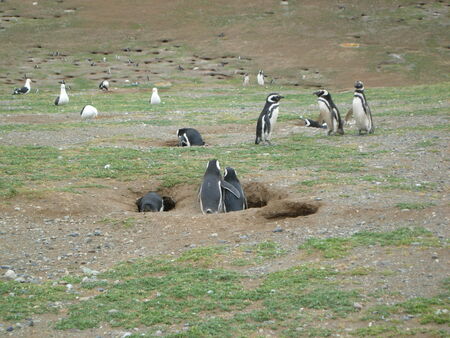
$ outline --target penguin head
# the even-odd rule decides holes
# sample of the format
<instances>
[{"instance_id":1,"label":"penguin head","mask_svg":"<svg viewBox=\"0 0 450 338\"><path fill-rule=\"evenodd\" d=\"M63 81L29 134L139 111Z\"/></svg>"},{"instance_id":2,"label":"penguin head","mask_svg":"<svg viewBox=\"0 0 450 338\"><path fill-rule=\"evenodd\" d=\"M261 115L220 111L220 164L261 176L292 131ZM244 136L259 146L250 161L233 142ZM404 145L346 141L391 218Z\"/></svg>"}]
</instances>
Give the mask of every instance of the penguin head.
<instances>
[{"instance_id":1,"label":"penguin head","mask_svg":"<svg viewBox=\"0 0 450 338\"><path fill-rule=\"evenodd\" d=\"M277 93L272 93L267 96L266 102L273 103L279 102L282 98L285 98Z\"/></svg>"},{"instance_id":2,"label":"penguin head","mask_svg":"<svg viewBox=\"0 0 450 338\"><path fill-rule=\"evenodd\" d=\"M313 93L313 94L319 97L327 96L329 94L327 90L320 90Z\"/></svg>"},{"instance_id":3,"label":"penguin head","mask_svg":"<svg viewBox=\"0 0 450 338\"><path fill-rule=\"evenodd\" d=\"M216 170L220 171L220 168L219 161L215 159L211 160L210 160L207 165L207 171L210 170Z\"/></svg>"},{"instance_id":4,"label":"penguin head","mask_svg":"<svg viewBox=\"0 0 450 338\"><path fill-rule=\"evenodd\" d=\"M234 168L228 167L227 167L224 172L224 178L236 178L237 174L236 170Z\"/></svg>"},{"instance_id":5,"label":"penguin head","mask_svg":"<svg viewBox=\"0 0 450 338\"><path fill-rule=\"evenodd\" d=\"M358 81L355 82L354 87L358 90L364 90L364 86L363 82L358 80Z\"/></svg>"}]
</instances>

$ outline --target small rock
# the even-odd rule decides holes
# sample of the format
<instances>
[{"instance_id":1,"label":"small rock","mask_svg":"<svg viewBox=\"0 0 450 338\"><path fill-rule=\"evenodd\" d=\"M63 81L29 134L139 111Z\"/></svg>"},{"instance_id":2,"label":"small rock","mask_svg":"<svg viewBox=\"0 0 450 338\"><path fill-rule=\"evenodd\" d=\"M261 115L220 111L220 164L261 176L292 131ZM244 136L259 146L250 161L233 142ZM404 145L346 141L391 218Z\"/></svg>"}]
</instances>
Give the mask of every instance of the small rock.
<instances>
[{"instance_id":1,"label":"small rock","mask_svg":"<svg viewBox=\"0 0 450 338\"><path fill-rule=\"evenodd\" d=\"M13 279L17 282L21 283L25 283L26 281L27 280L23 277L20 277Z\"/></svg>"},{"instance_id":2,"label":"small rock","mask_svg":"<svg viewBox=\"0 0 450 338\"><path fill-rule=\"evenodd\" d=\"M78 237L79 235L79 233L75 232L71 233L67 236L74 237Z\"/></svg>"},{"instance_id":3,"label":"small rock","mask_svg":"<svg viewBox=\"0 0 450 338\"><path fill-rule=\"evenodd\" d=\"M438 259L439 258L437 253L433 253L431 257L433 259Z\"/></svg>"},{"instance_id":4,"label":"small rock","mask_svg":"<svg viewBox=\"0 0 450 338\"><path fill-rule=\"evenodd\" d=\"M112 309L108 311L108 313L113 314L113 313L117 313L120 311L116 309Z\"/></svg>"},{"instance_id":5,"label":"small rock","mask_svg":"<svg viewBox=\"0 0 450 338\"><path fill-rule=\"evenodd\" d=\"M357 302L354 302L353 307L358 310L361 310L363 307L363 305Z\"/></svg>"},{"instance_id":6,"label":"small rock","mask_svg":"<svg viewBox=\"0 0 450 338\"><path fill-rule=\"evenodd\" d=\"M14 330L14 327L10 326L5 330L9 332L10 332Z\"/></svg>"},{"instance_id":7,"label":"small rock","mask_svg":"<svg viewBox=\"0 0 450 338\"><path fill-rule=\"evenodd\" d=\"M123 338L131 336L133 334L131 332L127 332L123 334L122 337Z\"/></svg>"},{"instance_id":8,"label":"small rock","mask_svg":"<svg viewBox=\"0 0 450 338\"><path fill-rule=\"evenodd\" d=\"M99 274L101 272L94 270L93 270L89 268L82 266L81 269L83 272L84 273L88 275L92 275L95 276Z\"/></svg>"},{"instance_id":9,"label":"small rock","mask_svg":"<svg viewBox=\"0 0 450 338\"><path fill-rule=\"evenodd\" d=\"M271 231L275 233L283 232L284 231L281 227L277 226L274 230Z\"/></svg>"},{"instance_id":10,"label":"small rock","mask_svg":"<svg viewBox=\"0 0 450 338\"><path fill-rule=\"evenodd\" d=\"M17 277L16 273L12 270L6 270L8 271L4 274L4 278L5 277L9 279L16 279Z\"/></svg>"}]
</instances>

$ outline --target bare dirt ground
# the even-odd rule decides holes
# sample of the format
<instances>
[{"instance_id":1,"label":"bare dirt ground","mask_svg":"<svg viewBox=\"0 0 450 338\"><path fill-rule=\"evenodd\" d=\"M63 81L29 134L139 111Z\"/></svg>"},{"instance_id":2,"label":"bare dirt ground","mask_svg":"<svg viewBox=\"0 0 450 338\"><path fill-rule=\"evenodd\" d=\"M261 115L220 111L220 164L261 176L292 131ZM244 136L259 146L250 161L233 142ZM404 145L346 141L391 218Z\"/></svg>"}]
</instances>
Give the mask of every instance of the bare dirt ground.
<instances>
[{"instance_id":1,"label":"bare dirt ground","mask_svg":"<svg viewBox=\"0 0 450 338\"><path fill-rule=\"evenodd\" d=\"M302 263L305 259L296 247L311 237L347 237L359 231L391 231L404 226L423 226L441 239L449 238L449 215L448 179L449 137L445 130L399 134L378 134L368 137L357 137L355 129L349 129L343 144L357 144L363 150L371 149L384 150L378 157L364 159L364 174L376 175L388 167L391 174L406 177L415 184L432 186L427 190L409 191L382 188L387 182L372 182L336 186L326 182L299 193L294 183L312 178L315 174L302 169L280 172L257 170L242 179L247 194L256 207L242 212L209 216L202 215L197 202L198 182L163 190L150 178L144 182L122 182L110 180L91 180L87 183L102 185L109 188L81 188L81 194L58 191L46 192L39 186L37 196L11 198L0 206L1 267L11 268L28 281L56 280L68 274L78 274L83 266L102 271L128 259L163 254L176 255L194 247L222 244L242 245L272 240L287 250L288 255L257 267L242 268L243 272L257 276ZM249 2L233 1L223 8L194 6L168 1L145 6L137 3L130 7L126 1L85 1L65 0L64 8L75 8L83 19L83 28L70 30L61 28L52 39L44 41L44 49L49 52L59 48L55 41L66 40L65 48L72 53L83 44L93 44L97 39L103 41L98 48L103 52L123 48L110 40L112 27L119 25L124 28L117 34L130 44L143 46L164 38L188 42L205 56L220 57L221 51L251 58L249 69L254 72L260 68L266 69L281 83L309 86L329 85L336 88L348 88L357 77L374 86L406 85L432 81L438 76L433 73L413 77L406 71L395 74L389 67L409 68L404 55L425 53L424 40L413 38L420 29L408 30L410 26L384 27L385 31L376 35L376 28L384 25L375 19L376 8L368 2L359 7L346 2L334 9L341 14L337 23L329 23L324 30L318 15L327 1L302 1L303 7L294 6L284 9L270 1ZM399 292L402 297L432 296L449 273L449 248L417 248L413 246L387 249L380 247L363 248L335 263L341 266L382 267L396 272L381 279L366 279L364 287ZM1 145L43 145L63 148L87 144L103 137L124 133L137 134L150 140L134 143L131 147L166 146L173 142L173 128L146 125L104 129L92 127L78 130L11 132L1 137ZM98 336L121 336L122 332L107 326L94 330L58 332L48 327L48 323L64 314L36 316L34 326L12 331L10 335L35 337ZM153 214L138 214L134 202L146 192L157 189L178 201L172 212ZM373 106L375 125L381 129L449 123L441 115L425 123L422 116L378 118ZM48 115L13 114L1 117L1 123L45 123L68 120L67 115ZM220 140L226 144L252 142L254 126L230 125L230 133ZM276 131L279 137L300 133L313 135L324 132L281 122ZM415 9L425 13L417 26L448 14L448 10L433 16L430 2ZM424 202L433 202L429 207L419 210L402 210L395 206L398 202ZM208 144L215 146L220 129L210 125L203 128ZM19 35L16 42L5 42L8 48L21 43L30 48L36 44L32 37ZM7 71L6 78L32 71L34 63ZM273 20L273 11L285 11L285 17L298 15L298 22ZM431 140L435 151L416 148L416 143ZM435 34L436 40L446 56L445 34ZM357 43L368 49L348 48L339 45L346 42ZM61 76L53 73L40 84L53 82ZM3 67L14 67L16 58L5 59ZM60 188L87 182L53 183ZM305 215L289 215L290 209L303 210ZM77 38L90 28L95 34L85 35L86 41ZM190 29L177 28L178 19L184 16L183 24ZM291 70L300 66L307 69L290 76ZM333 137L322 141L324 147L333 144ZM403 61L392 61L392 53L400 55ZM237 23L231 26L224 25L221 19ZM9 85L16 82L5 78L2 83ZM439 65L448 64L448 58L443 57ZM280 215L280 199L286 212ZM236 8L241 9L241 15L234 15ZM341 22L350 22L345 30ZM279 25L265 25L266 20ZM222 31L225 38L216 38ZM5 28L13 23L4 21ZM335 37L341 31L341 40ZM94 73L96 79L102 75Z\"/></svg>"}]
</instances>

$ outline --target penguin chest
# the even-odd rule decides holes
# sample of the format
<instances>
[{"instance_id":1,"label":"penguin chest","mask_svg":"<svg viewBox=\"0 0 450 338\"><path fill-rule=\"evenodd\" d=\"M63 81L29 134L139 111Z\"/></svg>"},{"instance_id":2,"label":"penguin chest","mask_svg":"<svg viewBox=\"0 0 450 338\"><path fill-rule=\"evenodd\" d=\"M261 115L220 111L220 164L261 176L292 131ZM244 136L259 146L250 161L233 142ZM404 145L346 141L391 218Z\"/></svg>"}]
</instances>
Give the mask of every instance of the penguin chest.
<instances>
[{"instance_id":1,"label":"penguin chest","mask_svg":"<svg viewBox=\"0 0 450 338\"><path fill-rule=\"evenodd\" d=\"M269 133L273 130L277 121L278 116L279 112L279 108L275 108L272 112L270 117L269 118L271 127Z\"/></svg>"},{"instance_id":2,"label":"penguin chest","mask_svg":"<svg viewBox=\"0 0 450 338\"><path fill-rule=\"evenodd\" d=\"M357 125L359 129L369 130L370 128L369 123L370 125L370 121L367 117L366 113L364 109L362 100L358 97L355 97L353 100L352 107L355 120Z\"/></svg>"}]
</instances>

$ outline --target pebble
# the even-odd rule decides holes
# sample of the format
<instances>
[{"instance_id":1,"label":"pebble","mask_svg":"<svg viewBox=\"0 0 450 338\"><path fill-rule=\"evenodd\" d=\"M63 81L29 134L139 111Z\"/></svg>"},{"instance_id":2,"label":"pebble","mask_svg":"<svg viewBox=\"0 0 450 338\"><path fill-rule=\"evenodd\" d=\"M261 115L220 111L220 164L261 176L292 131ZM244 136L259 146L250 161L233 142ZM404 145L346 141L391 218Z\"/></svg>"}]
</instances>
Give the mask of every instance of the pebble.
<instances>
[{"instance_id":1,"label":"pebble","mask_svg":"<svg viewBox=\"0 0 450 338\"><path fill-rule=\"evenodd\" d=\"M83 272L84 273L88 275L93 275L95 276L99 274L100 272L83 266L82 265L81 269Z\"/></svg>"},{"instance_id":2,"label":"pebble","mask_svg":"<svg viewBox=\"0 0 450 338\"><path fill-rule=\"evenodd\" d=\"M284 231L283 228L282 228L278 226L273 230L271 231L275 233L283 232Z\"/></svg>"},{"instance_id":3,"label":"pebble","mask_svg":"<svg viewBox=\"0 0 450 338\"><path fill-rule=\"evenodd\" d=\"M16 279L17 277L16 273L12 270L6 270L8 271L4 274L4 278L5 277L9 279Z\"/></svg>"},{"instance_id":4,"label":"pebble","mask_svg":"<svg viewBox=\"0 0 450 338\"><path fill-rule=\"evenodd\" d=\"M14 327L10 326L5 330L9 332L10 332L14 330Z\"/></svg>"},{"instance_id":5,"label":"pebble","mask_svg":"<svg viewBox=\"0 0 450 338\"><path fill-rule=\"evenodd\" d=\"M123 334L122 337L123 338L131 336L133 334L131 332L127 332Z\"/></svg>"},{"instance_id":6,"label":"pebble","mask_svg":"<svg viewBox=\"0 0 450 338\"><path fill-rule=\"evenodd\" d=\"M357 302L354 302L353 307L358 310L361 310L363 307L363 305Z\"/></svg>"},{"instance_id":7,"label":"pebble","mask_svg":"<svg viewBox=\"0 0 450 338\"><path fill-rule=\"evenodd\" d=\"M79 233L75 232L71 233L67 236L74 237L78 237L79 235Z\"/></svg>"}]
</instances>

